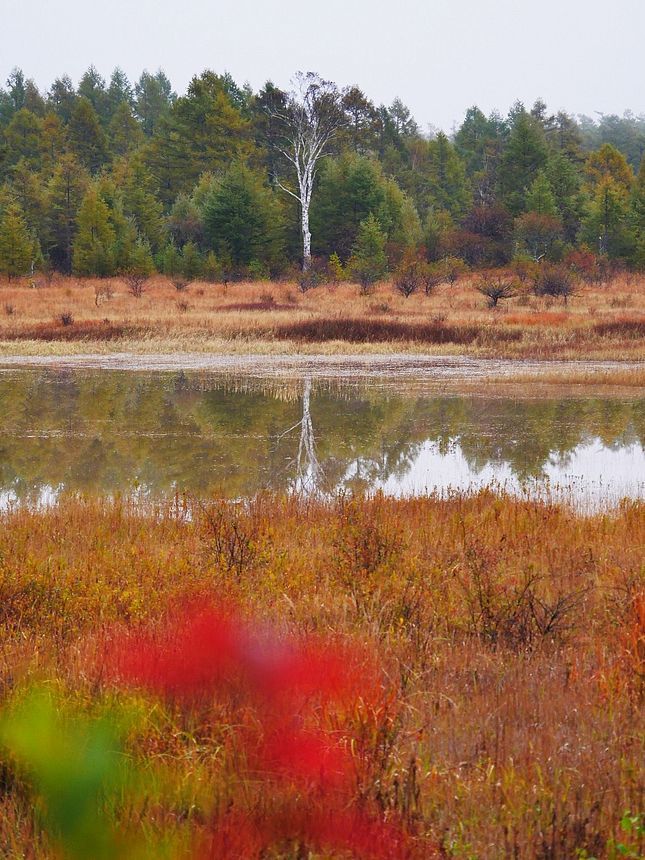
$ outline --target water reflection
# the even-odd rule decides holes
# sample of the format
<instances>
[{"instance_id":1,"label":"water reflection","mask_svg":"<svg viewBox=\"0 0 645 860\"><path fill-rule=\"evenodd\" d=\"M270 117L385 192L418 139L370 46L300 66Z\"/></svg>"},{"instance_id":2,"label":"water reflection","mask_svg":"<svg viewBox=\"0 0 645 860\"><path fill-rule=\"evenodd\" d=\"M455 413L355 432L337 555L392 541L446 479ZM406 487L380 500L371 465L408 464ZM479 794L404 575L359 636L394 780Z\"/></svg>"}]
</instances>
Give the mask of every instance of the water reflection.
<instances>
[{"instance_id":1,"label":"water reflection","mask_svg":"<svg viewBox=\"0 0 645 860\"><path fill-rule=\"evenodd\" d=\"M27 499L46 502L62 490L108 493L134 492L160 496L182 490L197 494L219 493L232 497L246 496L264 488L325 493L341 488L375 489L398 494L499 485L518 492L527 487L542 490L572 484L575 493L612 501L621 496L642 496L645 477L645 400L639 399L557 396L519 399L427 393L401 379L395 386L372 381L333 383L306 379L281 382L219 377L202 373L18 370L0 374L0 505Z\"/></svg>"}]
</instances>

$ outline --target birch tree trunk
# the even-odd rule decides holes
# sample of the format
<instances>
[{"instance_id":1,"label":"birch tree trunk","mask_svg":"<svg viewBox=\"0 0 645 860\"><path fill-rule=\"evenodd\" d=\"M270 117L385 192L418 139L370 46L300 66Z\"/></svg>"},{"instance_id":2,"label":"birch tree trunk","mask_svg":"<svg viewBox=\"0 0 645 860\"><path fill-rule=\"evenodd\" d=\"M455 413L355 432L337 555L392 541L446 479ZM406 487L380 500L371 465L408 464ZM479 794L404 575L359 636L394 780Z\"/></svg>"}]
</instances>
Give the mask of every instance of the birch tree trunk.
<instances>
[{"instance_id":1,"label":"birch tree trunk","mask_svg":"<svg viewBox=\"0 0 645 860\"><path fill-rule=\"evenodd\" d=\"M284 106L268 110L271 116L281 126L281 141L276 148L292 166L295 171L298 191L291 189L276 179L276 185L300 202L303 251L303 271L307 272L311 266L310 206L318 162L325 154L330 142L346 118L341 105L341 94L333 83L323 80L312 72L305 74L299 72L296 76L297 89L287 97Z\"/></svg>"},{"instance_id":2,"label":"birch tree trunk","mask_svg":"<svg viewBox=\"0 0 645 860\"><path fill-rule=\"evenodd\" d=\"M305 202L303 201L301 205L301 223L303 246L303 263L302 267L304 272L306 272L310 269L311 263L311 234L309 226L309 213L310 201Z\"/></svg>"}]
</instances>

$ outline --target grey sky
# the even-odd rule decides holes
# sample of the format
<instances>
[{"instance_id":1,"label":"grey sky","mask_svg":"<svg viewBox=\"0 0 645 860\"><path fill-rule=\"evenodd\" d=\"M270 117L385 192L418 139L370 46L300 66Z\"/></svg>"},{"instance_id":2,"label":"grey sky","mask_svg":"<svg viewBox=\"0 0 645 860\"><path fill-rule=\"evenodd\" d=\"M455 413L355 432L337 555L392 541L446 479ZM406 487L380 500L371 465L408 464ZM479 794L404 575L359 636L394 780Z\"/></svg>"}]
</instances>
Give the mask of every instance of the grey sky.
<instances>
[{"instance_id":1,"label":"grey sky","mask_svg":"<svg viewBox=\"0 0 645 860\"><path fill-rule=\"evenodd\" d=\"M645 111L645 0L455 0L395 0L389 3L366 0L322 0L319 4L291 0L137 0L0 0L0 81L18 64L44 90L54 78L67 72L75 82L92 62L105 77L118 64L134 79L145 69L164 68L178 92L183 92L191 76L207 68L230 72L240 84L247 79L256 90L268 78L285 87L295 69L314 70L342 85L356 83L377 103L390 103L398 94L425 128L430 123L449 130L475 102L487 112L496 107L505 112L517 97L528 105L541 96L553 110L563 108L575 113Z\"/></svg>"}]
</instances>

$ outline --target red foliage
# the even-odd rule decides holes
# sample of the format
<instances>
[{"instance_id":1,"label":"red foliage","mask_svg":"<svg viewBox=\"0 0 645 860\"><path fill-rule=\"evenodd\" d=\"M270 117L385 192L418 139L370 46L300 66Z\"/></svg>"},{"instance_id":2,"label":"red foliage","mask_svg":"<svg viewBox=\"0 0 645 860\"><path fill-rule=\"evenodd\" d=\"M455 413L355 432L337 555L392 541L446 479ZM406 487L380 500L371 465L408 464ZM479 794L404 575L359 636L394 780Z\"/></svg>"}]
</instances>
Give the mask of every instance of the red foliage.
<instances>
[{"instance_id":1,"label":"red foliage","mask_svg":"<svg viewBox=\"0 0 645 860\"><path fill-rule=\"evenodd\" d=\"M238 707L245 700L254 716L239 733L239 742L243 746L249 774L260 793L248 812L231 809L214 822L208 842L200 847L196 856L204 860L211 858L259 858L267 848L294 842L314 850L344 852L358 858L373 860L436 856L424 841L422 854L414 855L412 837L394 823L385 823L366 801L359 810L355 806L360 760L352 754L352 734L336 719L334 733L319 726L331 712L350 714L363 704L376 713L384 698L376 663L366 652L317 637L302 644L267 632L265 626L246 623L232 607L192 606L176 614L161 630L117 637L108 650L104 668L108 678L118 684L143 688L188 706L199 696L227 698L235 688Z\"/></svg>"}]
</instances>

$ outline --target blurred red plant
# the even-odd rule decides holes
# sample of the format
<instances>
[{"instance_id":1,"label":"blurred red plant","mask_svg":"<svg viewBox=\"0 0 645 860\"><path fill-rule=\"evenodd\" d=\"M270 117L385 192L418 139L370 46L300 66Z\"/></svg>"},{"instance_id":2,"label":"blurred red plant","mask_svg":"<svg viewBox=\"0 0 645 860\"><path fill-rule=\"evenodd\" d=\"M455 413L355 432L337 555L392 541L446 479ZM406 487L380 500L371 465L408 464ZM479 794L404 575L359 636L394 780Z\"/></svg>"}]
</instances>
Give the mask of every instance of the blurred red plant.
<instances>
[{"instance_id":1,"label":"blurred red plant","mask_svg":"<svg viewBox=\"0 0 645 860\"><path fill-rule=\"evenodd\" d=\"M412 853L413 839L398 824L385 822L365 799L357 809L356 799L361 757L352 752L357 740L342 719L342 714L355 714L358 707L379 713L385 698L377 662L367 651L317 636L302 642L275 633L262 624L248 623L234 606L190 605L178 611L161 628L113 637L105 652L102 670L107 679L121 686L140 688L168 698L185 707L207 696L228 702L233 688L251 705L253 718L238 730L248 772L262 789L250 812L233 808L215 820L208 841L198 849L198 858L257 858L267 848L294 841L315 850L344 852L360 858L384 858L433 857L433 851L425 841L422 856ZM336 716L333 732L320 725L333 711Z\"/></svg>"}]
</instances>

